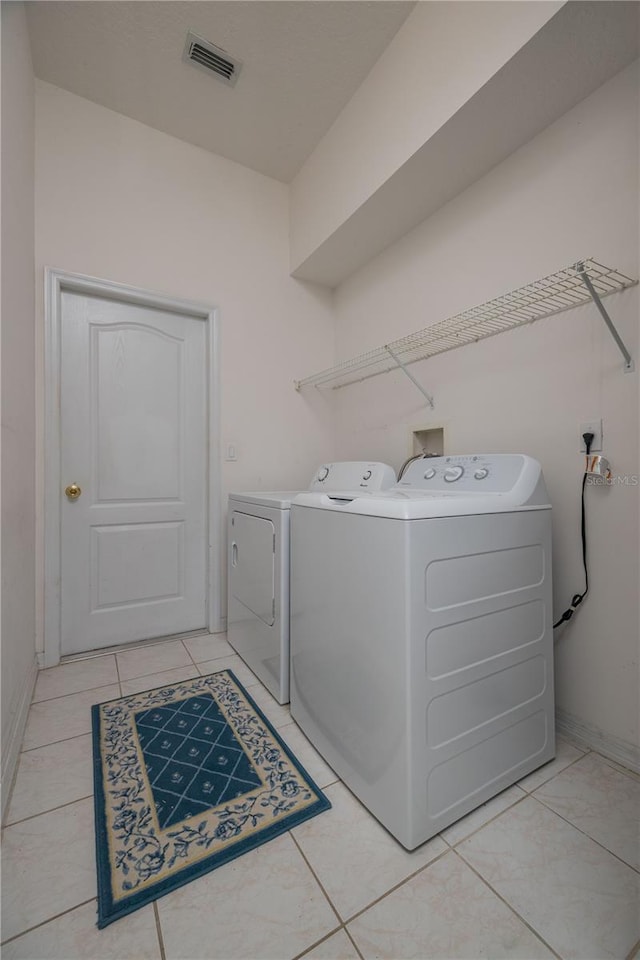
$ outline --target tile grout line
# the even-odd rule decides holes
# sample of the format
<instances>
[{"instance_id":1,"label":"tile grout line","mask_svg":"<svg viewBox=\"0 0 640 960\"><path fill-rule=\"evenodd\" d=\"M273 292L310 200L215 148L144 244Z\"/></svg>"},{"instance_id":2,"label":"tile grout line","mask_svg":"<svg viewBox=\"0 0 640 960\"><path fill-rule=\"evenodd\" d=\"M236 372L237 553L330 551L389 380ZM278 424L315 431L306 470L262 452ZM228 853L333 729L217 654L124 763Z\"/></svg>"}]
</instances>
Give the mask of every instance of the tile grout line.
<instances>
[{"instance_id":1,"label":"tile grout line","mask_svg":"<svg viewBox=\"0 0 640 960\"><path fill-rule=\"evenodd\" d=\"M451 851L451 847L447 845L446 849L422 866L387 890L380 896L365 905L366 906L347 918L344 922L345 927L370 909L375 906L426 870L445 856Z\"/></svg>"},{"instance_id":2,"label":"tile grout line","mask_svg":"<svg viewBox=\"0 0 640 960\"><path fill-rule=\"evenodd\" d=\"M191 654L186 645L185 641L189 639L199 639L204 636L212 636L206 632L191 636L178 638L154 644L149 644L148 649L171 643L180 643L190 661L190 664L180 664L169 667L165 667L160 670L155 670L150 673L143 673L139 675L123 678L121 682L140 680L144 677L148 676L152 676L173 670L185 669L194 666L200 676L199 666ZM145 645L144 646L130 649L134 650L139 650L147 649ZM122 654L128 653L128 650L123 650ZM116 664L118 654L116 652Z\"/></svg>"},{"instance_id":3,"label":"tile grout line","mask_svg":"<svg viewBox=\"0 0 640 960\"><path fill-rule=\"evenodd\" d=\"M588 751L568 762L565 767L562 768L549 776L548 779L542 781L530 790L528 790L524 787L520 787L527 795L531 795L536 791L563 773L571 767L585 758L589 754L594 753L594 751ZM538 771L533 771L532 773L525 776L532 776ZM519 781L516 781L515 786L519 786Z\"/></svg>"},{"instance_id":4,"label":"tile grout line","mask_svg":"<svg viewBox=\"0 0 640 960\"><path fill-rule=\"evenodd\" d=\"M333 780L328 783L322 785L318 784L317 783L318 787L322 790L325 790L329 788L329 787L341 782L338 777L337 779Z\"/></svg>"},{"instance_id":5,"label":"tile grout line","mask_svg":"<svg viewBox=\"0 0 640 960\"><path fill-rule=\"evenodd\" d=\"M353 945L359 957L364 960L364 956L360 950L354 938L346 926L345 927L345 932L348 937Z\"/></svg>"},{"instance_id":6,"label":"tile grout line","mask_svg":"<svg viewBox=\"0 0 640 960\"><path fill-rule=\"evenodd\" d=\"M200 669L203 664L215 661L216 660L226 659L232 656L239 656L231 646L230 648L231 652L227 653L226 651L221 655L218 656L208 657L204 660L200 661L196 661L194 657L186 646L185 640L182 640L183 645L194 666L195 666L201 676L207 676L200 673ZM209 636L218 636L213 634L209 634ZM185 638L189 640L194 638Z\"/></svg>"},{"instance_id":7,"label":"tile grout line","mask_svg":"<svg viewBox=\"0 0 640 960\"><path fill-rule=\"evenodd\" d=\"M532 795L523 791L524 795L516 799L509 806L502 810L470 832L463 837L453 843L451 843L441 835L443 840L447 843L453 851L461 844L475 835L485 827L494 822L501 816L521 803ZM457 821L449 826L453 827ZM470 811L470 815L476 811ZM445 827L445 830L450 829Z\"/></svg>"},{"instance_id":8,"label":"tile grout line","mask_svg":"<svg viewBox=\"0 0 640 960\"><path fill-rule=\"evenodd\" d=\"M66 737L56 740L51 741L27 748L22 751L23 754L29 753L55 744L67 742L87 735L91 736L92 731L90 727L89 729L82 732L71 737Z\"/></svg>"},{"instance_id":9,"label":"tile grout line","mask_svg":"<svg viewBox=\"0 0 640 960\"><path fill-rule=\"evenodd\" d=\"M122 699L123 695L122 682L120 675L120 670L118 662L117 653L114 657L116 669L116 673L120 696Z\"/></svg>"},{"instance_id":10,"label":"tile grout line","mask_svg":"<svg viewBox=\"0 0 640 960\"><path fill-rule=\"evenodd\" d=\"M623 764L596 751L590 751L593 753L606 765L615 771L637 782L640 782L640 768L636 770Z\"/></svg>"},{"instance_id":11,"label":"tile grout line","mask_svg":"<svg viewBox=\"0 0 640 960\"><path fill-rule=\"evenodd\" d=\"M180 640L191 662L190 664L184 664L171 667L166 667L161 670L156 670L150 673L146 673L132 677L128 677L120 682L125 683L131 681L139 681L147 677L153 677L176 670L195 668L198 672L197 676L191 679L197 679L203 675L200 672L200 667L205 661L200 662L196 661L187 648L184 640ZM213 660L226 658L232 655L225 652L222 656L212 658ZM192 639L197 639L200 637L196 637Z\"/></svg>"},{"instance_id":12,"label":"tile grout line","mask_svg":"<svg viewBox=\"0 0 640 960\"><path fill-rule=\"evenodd\" d=\"M616 860L636 873L640 874L640 867L635 867L626 861L620 856L611 850L602 843L574 823L566 816L560 813L540 798L537 797L533 794L529 794L530 797L542 805L545 809L559 817L562 821L566 823L581 834L594 843L611 856L615 858Z\"/></svg>"},{"instance_id":13,"label":"tile grout line","mask_svg":"<svg viewBox=\"0 0 640 960\"><path fill-rule=\"evenodd\" d=\"M559 813L541 799L535 796L535 790L517 799L512 804L465 836L453 844L450 844L451 849L456 851L459 846L474 836L485 827L494 822L500 817L520 804L527 799L531 799L535 800L543 806L548 811L555 814L562 820L597 845L603 850L608 853L636 873L640 873L639 869L630 864L601 843L566 817ZM545 783L534 789L537 790L551 781L545 781ZM447 842L444 837L441 838Z\"/></svg>"},{"instance_id":14,"label":"tile grout line","mask_svg":"<svg viewBox=\"0 0 640 960\"><path fill-rule=\"evenodd\" d=\"M191 669L189 665L184 665L181 667L173 667L166 670L158 671L154 673L129 678L122 681L121 684L151 680L154 678L161 678L164 674L183 669L187 670ZM191 678L186 678L183 680L170 681L165 685L187 682L192 679L199 679L201 675L199 674ZM137 696L142 693L155 689L155 687L149 687L149 688L141 690L133 694L123 694L123 697L132 696ZM166 684L161 683L156 686L162 686Z\"/></svg>"},{"instance_id":15,"label":"tile grout line","mask_svg":"<svg viewBox=\"0 0 640 960\"><path fill-rule=\"evenodd\" d=\"M10 823L7 823L3 829L20 825L36 818L70 806L76 803L84 801L93 798L93 792L85 796L77 798L47 809L40 812Z\"/></svg>"},{"instance_id":16,"label":"tile grout line","mask_svg":"<svg viewBox=\"0 0 640 960\"><path fill-rule=\"evenodd\" d=\"M336 907L335 907L324 886L315 872L297 840L294 836L292 830L289 830L288 833L304 862L307 866L317 883L331 908L335 914L340 926L344 926L344 922Z\"/></svg>"},{"instance_id":17,"label":"tile grout line","mask_svg":"<svg viewBox=\"0 0 640 960\"><path fill-rule=\"evenodd\" d=\"M344 929L343 925L332 930L321 938L310 945L301 953L296 954L291 960L303 960L310 952L328 941L333 936L337 934L340 930Z\"/></svg>"},{"instance_id":18,"label":"tile grout line","mask_svg":"<svg viewBox=\"0 0 640 960\"><path fill-rule=\"evenodd\" d=\"M543 943L558 960L563 960L562 955L558 953L542 935L498 892L484 876L456 850L451 851L456 855L463 865L469 868L477 877L509 910L518 920L530 930L539 941Z\"/></svg>"},{"instance_id":19,"label":"tile grout line","mask_svg":"<svg viewBox=\"0 0 640 960\"><path fill-rule=\"evenodd\" d=\"M97 902L97 898L93 897L89 899L60 912L33 926L28 928L13 936L1 942L0 946L4 946L60 918L71 913L76 910L93 902Z\"/></svg>"},{"instance_id":20,"label":"tile grout line","mask_svg":"<svg viewBox=\"0 0 640 960\"><path fill-rule=\"evenodd\" d=\"M459 840L453 843L449 843L443 835L439 834L444 841L448 843L451 849L456 849L457 846L474 836L481 830L497 819L505 813L521 803L528 797L532 797L535 799L539 799L535 796L535 792L563 773L576 763L583 759L587 754L586 752L580 757L576 758L568 763L566 766L543 782L535 787L531 791L527 791L523 786L522 788L517 780L511 787L517 787L522 791L524 795L518 798L511 804L503 810L496 814L488 820L483 823ZM571 826L576 826L569 821L567 821ZM449 826L454 826L457 821L453 821L455 823ZM475 811L470 811L469 815L470 815ZM488 802L496 798L492 798ZM545 808L548 805L544 804ZM501 796L499 794L495 796ZM549 806L548 809L552 809ZM577 826L576 829L580 829ZM590 835L586 834L584 835L588 836ZM632 865L626 864L630 866Z\"/></svg>"},{"instance_id":21,"label":"tile grout line","mask_svg":"<svg viewBox=\"0 0 640 960\"><path fill-rule=\"evenodd\" d=\"M32 701L30 705L30 709L44 703L50 703L54 701L60 700L74 696L81 696L82 694L89 693L93 691L111 686L118 685L120 681L116 680L109 683L102 683L96 686L68 693L62 694L58 696L39 701Z\"/></svg>"},{"instance_id":22,"label":"tile grout line","mask_svg":"<svg viewBox=\"0 0 640 960\"><path fill-rule=\"evenodd\" d=\"M194 658L186 645L184 639L179 642L181 642L185 651L191 662L198 672L199 676L203 676L201 675L199 666L196 662Z\"/></svg>"},{"instance_id":23,"label":"tile grout line","mask_svg":"<svg viewBox=\"0 0 640 960\"><path fill-rule=\"evenodd\" d=\"M32 701L31 706L36 706L40 704L49 703L53 702L55 700L59 700L65 697L84 693L104 687L119 684L119 679L117 679L108 683L101 682L95 686L84 687L80 690L59 694L54 696Z\"/></svg>"},{"instance_id":24,"label":"tile grout line","mask_svg":"<svg viewBox=\"0 0 640 960\"><path fill-rule=\"evenodd\" d=\"M636 960L637 957L640 956L640 939L634 945L629 953L625 959L626 960Z\"/></svg>"},{"instance_id":25,"label":"tile grout line","mask_svg":"<svg viewBox=\"0 0 640 960\"><path fill-rule=\"evenodd\" d=\"M166 955L159 914L157 903L155 899L152 904L154 912L156 927L156 932L157 934L160 952L160 960L166 960Z\"/></svg>"},{"instance_id":26,"label":"tile grout line","mask_svg":"<svg viewBox=\"0 0 640 960\"><path fill-rule=\"evenodd\" d=\"M54 741L25 749L21 751L20 755L33 752L37 750L40 750L59 743L69 742L76 739L87 736L91 736L91 730L83 733L73 735L72 737L64 738L60 740Z\"/></svg>"},{"instance_id":27,"label":"tile grout line","mask_svg":"<svg viewBox=\"0 0 640 960\"><path fill-rule=\"evenodd\" d=\"M640 781L640 772L625 766L617 761L607 757L603 754L593 749L589 749L584 755L581 759L588 755L592 756L605 765L611 770L637 783Z\"/></svg>"}]
</instances>

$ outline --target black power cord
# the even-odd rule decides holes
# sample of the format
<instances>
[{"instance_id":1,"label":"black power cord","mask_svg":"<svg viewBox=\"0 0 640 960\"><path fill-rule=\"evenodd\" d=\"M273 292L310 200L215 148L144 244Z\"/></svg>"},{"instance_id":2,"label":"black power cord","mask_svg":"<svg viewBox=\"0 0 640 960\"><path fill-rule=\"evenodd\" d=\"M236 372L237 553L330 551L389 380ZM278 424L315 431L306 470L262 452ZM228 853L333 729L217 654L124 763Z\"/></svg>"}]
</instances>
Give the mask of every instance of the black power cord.
<instances>
[{"instance_id":1,"label":"black power cord","mask_svg":"<svg viewBox=\"0 0 640 960\"><path fill-rule=\"evenodd\" d=\"M582 479L581 500L581 523L582 555L585 578L585 590L580 594L575 594L572 599L570 607L564 612L557 622L552 625L554 629L561 625L561 624L570 620L577 608L582 602L588 593L589 587L587 560L586 527L585 498L585 489L588 474L586 468ZM588 432L583 434L583 438L585 445L587 460L589 456L594 437L594 433Z\"/></svg>"}]
</instances>

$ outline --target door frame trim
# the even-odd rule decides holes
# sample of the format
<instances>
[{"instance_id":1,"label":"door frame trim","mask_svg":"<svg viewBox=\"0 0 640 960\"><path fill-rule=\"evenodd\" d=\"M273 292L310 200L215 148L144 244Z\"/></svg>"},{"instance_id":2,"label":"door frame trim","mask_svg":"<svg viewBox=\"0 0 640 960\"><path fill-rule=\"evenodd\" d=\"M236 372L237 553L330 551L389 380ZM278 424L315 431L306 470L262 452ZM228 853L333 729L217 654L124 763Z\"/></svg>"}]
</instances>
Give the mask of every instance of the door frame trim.
<instances>
[{"instance_id":1,"label":"door frame trim","mask_svg":"<svg viewBox=\"0 0 640 960\"><path fill-rule=\"evenodd\" d=\"M208 361L207 365L208 415L208 573L207 614L209 631L215 633L225 629L222 614L222 578L223 562L221 472L219 445L215 440L220 434L219 312L216 307L193 301L178 299L129 285L45 267L44 416L44 667L57 666L61 656L61 504L60 493L62 486L60 444L61 417L60 413L62 292L70 291L159 309L202 320L207 324Z\"/></svg>"}]
</instances>

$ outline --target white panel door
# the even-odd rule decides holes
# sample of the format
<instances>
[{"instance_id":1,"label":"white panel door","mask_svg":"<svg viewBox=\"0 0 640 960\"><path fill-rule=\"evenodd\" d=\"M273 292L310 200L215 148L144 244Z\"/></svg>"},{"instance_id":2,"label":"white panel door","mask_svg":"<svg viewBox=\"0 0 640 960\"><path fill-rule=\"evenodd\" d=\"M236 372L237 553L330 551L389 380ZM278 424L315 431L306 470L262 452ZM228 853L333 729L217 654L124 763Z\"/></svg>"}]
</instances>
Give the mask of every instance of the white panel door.
<instances>
[{"instance_id":1,"label":"white panel door","mask_svg":"<svg viewBox=\"0 0 640 960\"><path fill-rule=\"evenodd\" d=\"M61 630L63 655L143 639L202 629L207 625L207 474L208 452L207 391L207 325L203 320L128 303L63 290L61 297Z\"/></svg>"}]
</instances>

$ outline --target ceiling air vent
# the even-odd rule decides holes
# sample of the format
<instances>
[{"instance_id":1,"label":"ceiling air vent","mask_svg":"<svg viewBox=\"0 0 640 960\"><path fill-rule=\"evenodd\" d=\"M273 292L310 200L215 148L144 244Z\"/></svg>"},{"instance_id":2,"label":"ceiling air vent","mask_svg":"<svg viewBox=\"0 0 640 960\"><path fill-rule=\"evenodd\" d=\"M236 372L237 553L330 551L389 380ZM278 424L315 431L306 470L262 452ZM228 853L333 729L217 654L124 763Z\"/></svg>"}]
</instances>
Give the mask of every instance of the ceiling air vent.
<instances>
[{"instance_id":1,"label":"ceiling air vent","mask_svg":"<svg viewBox=\"0 0 640 960\"><path fill-rule=\"evenodd\" d=\"M187 36L183 60L194 64L202 69L214 74L221 80L231 86L235 84L241 68L242 62L235 58L230 57L226 51L190 31Z\"/></svg>"}]
</instances>

